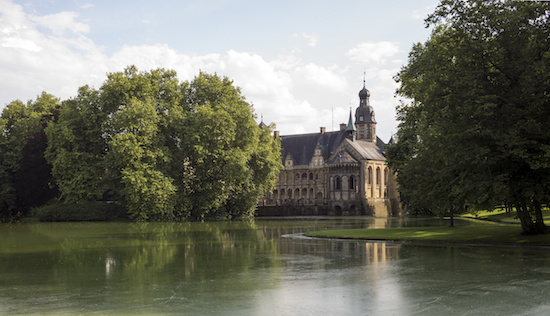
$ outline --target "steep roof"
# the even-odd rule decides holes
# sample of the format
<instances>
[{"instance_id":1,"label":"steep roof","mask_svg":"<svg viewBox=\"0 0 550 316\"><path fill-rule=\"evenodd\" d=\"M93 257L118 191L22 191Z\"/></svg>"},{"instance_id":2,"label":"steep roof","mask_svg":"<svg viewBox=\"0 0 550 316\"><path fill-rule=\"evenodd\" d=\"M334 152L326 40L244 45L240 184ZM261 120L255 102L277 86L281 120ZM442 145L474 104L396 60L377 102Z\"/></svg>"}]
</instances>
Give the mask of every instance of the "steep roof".
<instances>
[{"instance_id":1,"label":"steep roof","mask_svg":"<svg viewBox=\"0 0 550 316\"><path fill-rule=\"evenodd\" d=\"M341 142L345 137L345 131L339 131L337 132L328 132L322 133L302 134L281 136L282 157L283 161L289 153L295 161L295 165L306 165L310 162L318 143L321 147L323 159L327 160L334 150Z\"/></svg>"},{"instance_id":2,"label":"steep roof","mask_svg":"<svg viewBox=\"0 0 550 316\"><path fill-rule=\"evenodd\" d=\"M331 163L357 163L359 162L346 151L345 150L341 150L330 162Z\"/></svg>"},{"instance_id":3,"label":"steep roof","mask_svg":"<svg viewBox=\"0 0 550 316\"><path fill-rule=\"evenodd\" d=\"M354 148L363 156L363 159L372 160L385 160L384 143L377 136L377 143L370 142L362 140L356 140L351 143Z\"/></svg>"},{"instance_id":4,"label":"steep roof","mask_svg":"<svg viewBox=\"0 0 550 316\"><path fill-rule=\"evenodd\" d=\"M318 143L321 148L324 161L327 161L348 134L346 130L341 131L320 133L302 134L281 136L281 145L282 149L281 156L283 164L285 159L289 153L294 160L296 165L308 165L314 154L315 149ZM363 157L363 159L376 160L385 160L384 143L381 139L377 137L377 142L375 143L360 140L356 140L351 142L354 147Z\"/></svg>"}]
</instances>

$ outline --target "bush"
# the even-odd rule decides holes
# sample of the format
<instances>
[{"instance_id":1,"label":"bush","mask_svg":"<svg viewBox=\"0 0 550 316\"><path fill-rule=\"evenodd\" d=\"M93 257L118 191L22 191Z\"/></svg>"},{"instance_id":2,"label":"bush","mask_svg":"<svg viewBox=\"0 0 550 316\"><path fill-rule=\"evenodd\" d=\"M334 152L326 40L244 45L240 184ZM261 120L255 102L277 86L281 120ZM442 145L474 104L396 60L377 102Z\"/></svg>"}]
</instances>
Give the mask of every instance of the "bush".
<instances>
[{"instance_id":1,"label":"bush","mask_svg":"<svg viewBox=\"0 0 550 316\"><path fill-rule=\"evenodd\" d=\"M125 219L128 217L126 208L118 203L96 202L87 202L82 204L69 204L57 203L38 207L33 209L32 216L37 218L40 221L103 221L121 219Z\"/></svg>"}]
</instances>

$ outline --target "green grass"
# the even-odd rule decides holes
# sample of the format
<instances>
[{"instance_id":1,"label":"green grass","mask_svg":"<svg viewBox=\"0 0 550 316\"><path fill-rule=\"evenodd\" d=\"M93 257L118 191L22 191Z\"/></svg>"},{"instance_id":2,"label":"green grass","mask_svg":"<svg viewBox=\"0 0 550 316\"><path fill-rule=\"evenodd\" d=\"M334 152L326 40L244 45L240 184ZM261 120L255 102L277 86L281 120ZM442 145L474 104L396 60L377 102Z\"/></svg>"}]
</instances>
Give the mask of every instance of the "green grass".
<instances>
[{"instance_id":1,"label":"green grass","mask_svg":"<svg viewBox=\"0 0 550 316\"><path fill-rule=\"evenodd\" d=\"M465 218L469 218L486 220L499 222L508 223L520 224L520 220L517 218L515 210L511 212L509 216L506 213L504 209L498 209L494 211L481 211L474 213L469 213L461 215L460 217ZM550 223L550 209L545 209L541 212L543 213L543 218L545 223Z\"/></svg>"},{"instance_id":2,"label":"green grass","mask_svg":"<svg viewBox=\"0 0 550 316\"><path fill-rule=\"evenodd\" d=\"M431 243L435 242L452 243L513 244L550 245L550 234L531 236L525 236L521 235L521 228L517 225L509 225L493 223L489 223L482 225L461 226L453 227L444 226L440 227L413 227L382 229L359 229L337 230L330 230L306 232L306 235L316 237L356 239L397 241L406 242L420 242Z\"/></svg>"}]
</instances>

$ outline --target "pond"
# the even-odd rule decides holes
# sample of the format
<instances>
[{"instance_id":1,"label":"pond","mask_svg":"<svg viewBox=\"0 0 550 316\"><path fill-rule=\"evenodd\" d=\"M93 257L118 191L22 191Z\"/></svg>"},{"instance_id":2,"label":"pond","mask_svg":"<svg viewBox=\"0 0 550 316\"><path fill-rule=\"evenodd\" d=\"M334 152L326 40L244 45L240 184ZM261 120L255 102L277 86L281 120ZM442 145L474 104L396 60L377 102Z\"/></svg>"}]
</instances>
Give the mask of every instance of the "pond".
<instances>
[{"instance_id":1,"label":"pond","mask_svg":"<svg viewBox=\"0 0 550 316\"><path fill-rule=\"evenodd\" d=\"M391 243L309 239L299 234L310 230L370 227L376 228L435 224L431 222L399 219L347 218L311 218L305 219L270 220L266 219L244 222L124 223L29 223L0 225L0 315L296 315L550 315L550 249L540 248L395 244Z\"/></svg>"}]
</instances>

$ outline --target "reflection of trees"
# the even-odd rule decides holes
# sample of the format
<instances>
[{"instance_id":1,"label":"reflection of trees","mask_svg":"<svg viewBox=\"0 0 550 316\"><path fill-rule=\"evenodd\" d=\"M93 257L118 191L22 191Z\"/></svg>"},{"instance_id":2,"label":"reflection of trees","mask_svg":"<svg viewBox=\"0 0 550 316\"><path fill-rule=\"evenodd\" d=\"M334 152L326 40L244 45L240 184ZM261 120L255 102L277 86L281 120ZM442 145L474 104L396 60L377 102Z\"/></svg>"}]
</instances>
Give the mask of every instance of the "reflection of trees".
<instances>
[{"instance_id":1,"label":"reflection of trees","mask_svg":"<svg viewBox=\"0 0 550 316\"><path fill-rule=\"evenodd\" d=\"M236 290L260 289L267 284L258 282L252 271L279 265L273 240L266 240L258 232L254 221L242 222L127 223L42 223L29 225L30 229L26 234L28 244L18 248L20 253L47 250L39 255L44 263L41 267L42 278L52 289L82 299L116 305L134 301L150 302L155 297L171 297L180 291L196 293L212 291L213 287L222 293L231 293ZM41 249L35 249L32 243L41 244Z\"/></svg>"},{"instance_id":2,"label":"reflection of trees","mask_svg":"<svg viewBox=\"0 0 550 316\"><path fill-rule=\"evenodd\" d=\"M231 222L137 223L44 223L28 225L33 228L27 231L28 246L18 247L19 251L35 252L43 258L41 272L46 283L62 293L70 293L79 299L92 301L96 304L105 304L121 306L130 302L148 302L153 305L166 300L215 293L221 304L231 304L236 291L247 291L279 287L288 272L307 279L307 272L368 265L397 258L397 247L381 244L345 241L303 240L281 237L281 235L326 228L354 228L369 225L364 221L263 221ZM40 244L40 249L34 248L33 243ZM39 254L39 249L47 250Z\"/></svg>"}]
</instances>

